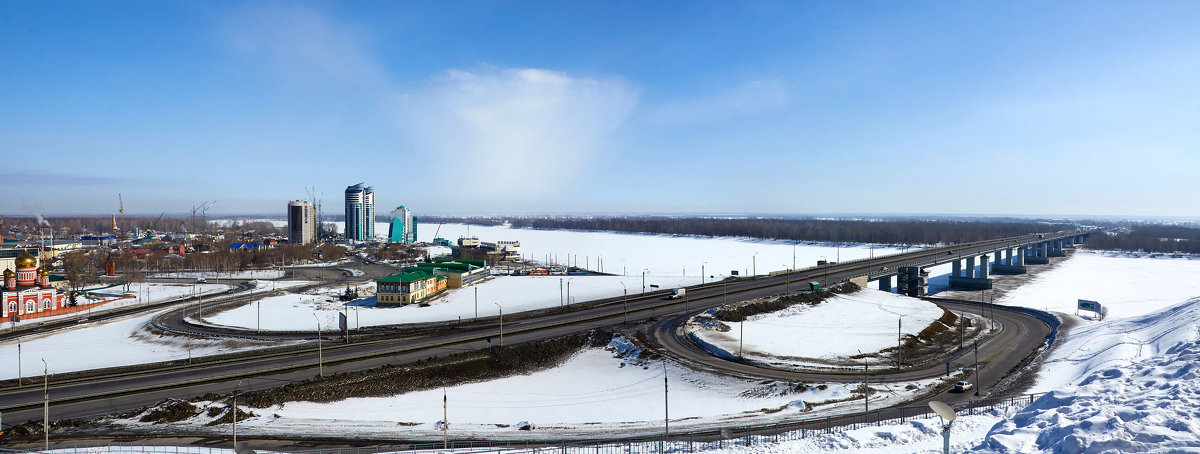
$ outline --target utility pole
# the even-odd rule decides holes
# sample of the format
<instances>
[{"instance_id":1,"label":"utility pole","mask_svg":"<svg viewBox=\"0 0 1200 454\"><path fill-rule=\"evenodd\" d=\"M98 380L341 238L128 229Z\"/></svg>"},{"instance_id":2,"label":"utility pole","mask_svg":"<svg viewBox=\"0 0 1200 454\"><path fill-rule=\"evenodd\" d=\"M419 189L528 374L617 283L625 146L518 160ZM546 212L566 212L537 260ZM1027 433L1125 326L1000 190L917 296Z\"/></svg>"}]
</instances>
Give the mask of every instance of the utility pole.
<instances>
[{"instance_id":1,"label":"utility pole","mask_svg":"<svg viewBox=\"0 0 1200 454\"><path fill-rule=\"evenodd\" d=\"M963 347L964 339L965 332L964 334L965 328L965 312L960 312L960 351Z\"/></svg>"},{"instance_id":2,"label":"utility pole","mask_svg":"<svg viewBox=\"0 0 1200 454\"><path fill-rule=\"evenodd\" d=\"M560 307L564 306L563 289L563 280L564 279L560 278Z\"/></svg>"},{"instance_id":3,"label":"utility pole","mask_svg":"<svg viewBox=\"0 0 1200 454\"><path fill-rule=\"evenodd\" d=\"M708 261L700 264L700 285L704 285L704 265L708 265Z\"/></svg>"},{"instance_id":4,"label":"utility pole","mask_svg":"<svg viewBox=\"0 0 1200 454\"><path fill-rule=\"evenodd\" d=\"M902 316L898 320L898 342L897 353L896 358L897 370L901 370L902 352L901 354L902 348Z\"/></svg>"},{"instance_id":5,"label":"utility pole","mask_svg":"<svg viewBox=\"0 0 1200 454\"><path fill-rule=\"evenodd\" d=\"M567 304L571 304L570 291L570 281L569 279L566 283L566 302Z\"/></svg>"},{"instance_id":6,"label":"utility pole","mask_svg":"<svg viewBox=\"0 0 1200 454\"><path fill-rule=\"evenodd\" d=\"M442 424L443 438L443 450L448 449L448 401L446 392L446 388L443 388L443 412L444 412Z\"/></svg>"},{"instance_id":7,"label":"utility pole","mask_svg":"<svg viewBox=\"0 0 1200 454\"><path fill-rule=\"evenodd\" d=\"M474 290L474 297L475 315L475 319L479 318L478 317L478 287L476 286Z\"/></svg>"},{"instance_id":8,"label":"utility pole","mask_svg":"<svg viewBox=\"0 0 1200 454\"><path fill-rule=\"evenodd\" d=\"M256 331L261 334L261 300L257 301L256 300L257 316L257 320Z\"/></svg>"}]
</instances>

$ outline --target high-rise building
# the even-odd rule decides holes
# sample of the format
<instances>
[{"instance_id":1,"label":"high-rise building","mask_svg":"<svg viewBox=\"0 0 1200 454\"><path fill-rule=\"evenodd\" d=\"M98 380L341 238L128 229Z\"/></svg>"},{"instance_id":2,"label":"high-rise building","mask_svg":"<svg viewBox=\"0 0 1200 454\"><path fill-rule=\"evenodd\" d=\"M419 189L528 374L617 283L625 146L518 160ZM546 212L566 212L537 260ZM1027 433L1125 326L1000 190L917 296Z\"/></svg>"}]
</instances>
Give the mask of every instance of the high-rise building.
<instances>
[{"instance_id":1,"label":"high-rise building","mask_svg":"<svg viewBox=\"0 0 1200 454\"><path fill-rule=\"evenodd\" d=\"M345 237L352 241L366 241L372 239L374 235L374 216L375 216L373 187L364 186L364 182L347 187L345 194Z\"/></svg>"},{"instance_id":2,"label":"high-rise building","mask_svg":"<svg viewBox=\"0 0 1200 454\"><path fill-rule=\"evenodd\" d=\"M391 219L388 236L389 242L411 244L416 242L416 233L414 219L410 211L403 206L400 206L391 212Z\"/></svg>"},{"instance_id":3,"label":"high-rise building","mask_svg":"<svg viewBox=\"0 0 1200 454\"><path fill-rule=\"evenodd\" d=\"M310 244L315 243L316 237L316 218L315 207L307 201L297 200L293 200L288 203L288 239L289 243L298 244Z\"/></svg>"}]
</instances>

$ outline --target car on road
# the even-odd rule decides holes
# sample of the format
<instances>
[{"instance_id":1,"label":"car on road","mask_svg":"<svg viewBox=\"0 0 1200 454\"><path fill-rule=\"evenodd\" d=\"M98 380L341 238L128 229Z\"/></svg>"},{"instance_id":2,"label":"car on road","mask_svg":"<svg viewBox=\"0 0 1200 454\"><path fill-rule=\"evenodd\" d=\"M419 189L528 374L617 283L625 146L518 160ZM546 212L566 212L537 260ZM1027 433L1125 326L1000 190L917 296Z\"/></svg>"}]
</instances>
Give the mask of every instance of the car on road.
<instances>
[{"instance_id":1,"label":"car on road","mask_svg":"<svg viewBox=\"0 0 1200 454\"><path fill-rule=\"evenodd\" d=\"M973 384L968 381L957 381L954 387L954 392L964 392L969 390L973 388Z\"/></svg>"}]
</instances>

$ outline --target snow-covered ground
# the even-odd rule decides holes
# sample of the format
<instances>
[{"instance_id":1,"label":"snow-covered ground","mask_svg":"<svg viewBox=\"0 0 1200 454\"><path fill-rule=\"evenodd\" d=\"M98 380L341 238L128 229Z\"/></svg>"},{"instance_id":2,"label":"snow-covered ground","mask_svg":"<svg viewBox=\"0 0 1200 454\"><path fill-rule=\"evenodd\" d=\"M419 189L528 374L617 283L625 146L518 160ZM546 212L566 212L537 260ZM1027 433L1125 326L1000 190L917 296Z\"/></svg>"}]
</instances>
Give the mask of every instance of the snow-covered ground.
<instances>
[{"instance_id":1,"label":"snow-covered ground","mask_svg":"<svg viewBox=\"0 0 1200 454\"><path fill-rule=\"evenodd\" d=\"M118 320L89 322L65 331L27 336L0 343L0 362L14 366L0 368L0 379L9 379L18 377L17 359L19 342L21 371L25 377L41 372L44 358L51 374L181 359L189 357L188 340L180 336L151 334L145 327L154 316L163 311L153 313L123 318ZM282 345L278 342L261 342L218 340L195 338L191 342L191 356L200 356Z\"/></svg>"},{"instance_id":2,"label":"snow-covered ground","mask_svg":"<svg viewBox=\"0 0 1200 454\"><path fill-rule=\"evenodd\" d=\"M88 292L88 296L80 297L78 303L83 304L105 300L114 300L108 303L94 307L87 311L48 317L26 319L16 323L15 326L36 325L43 322L68 318L88 317L92 314L98 314L115 309L160 302L185 297L189 297L201 293L208 295L227 291L232 287L222 284L174 284L138 283L129 285L129 291L125 291L125 286L116 286L104 289ZM12 326L12 322L6 320L4 324Z\"/></svg>"},{"instance_id":3,"label":"snow-covered ground","mask_svg":"<svg viewBox=\"0 0 1200 454\"><path fill-rule=\"evenodd\" d=\"M1107 309L1110 318L1144 315L1200 295L1200 258L1149 258L1119 253L1078 250L1069 259L1037 275L1029 282L995 301L1000 304L1021 306L1072 314L1076 311L1078 299L1098 301Z\"/></svg>"},{"instance_id":4,"label":"snow-covered ground","mask_svg":"<svg viewBox=\"0 0 1200 454\"><path fill-rule=\"evenodd\" d=\"M628 436L658 433L662 427L665 367L669 388L671 427L676 430L733 427L800 417L820 417L861 407L861 395L852 392L859 384L795 384L735 378L694 371L671 362L637 360L638 349L619 335L604 349L584 349L558 367L534 373L448 387L445 392L452 436L457 438L520 439L594 435L600 431ZM239 422L239 432L256 435L302 433L314 427L336 424L342 434L366 438L391 438L440 439L443 410L443 389L435 389L385 397L354 398L332 403L292 402L261 409L248 409L259 416ZM904 385L873 384L872 405L894 404L928 389L936 380L919 382L912 390ZM211 417L201 416L175 424L198 430L221 432L225 429L204 427ZM119 422L154 431L132 419ZM517 430L523 421L535 426L531 431Z\"/></svg>"},{"instance_id":5,"label":"snow-covered ground","mask_svg":"<svg viewBox=\"0 0 1200 454\"><path fill-rule=\"evenodd\" d=\"M749 360L780 366L830 367L829 361L864 354L870 355L883 349L895 347L900 335L916 335L943 316L943 310L934 304L918 299L870 289L863 289L855 293L837 295L816 305L798 304L783 310L751 316L743 323L726 323L726 331L719 329L718 321L707 314L693 317L687 328L693 338L721 356L736 357L741 349L741 356Z\"/></svg>"}]
</instances>

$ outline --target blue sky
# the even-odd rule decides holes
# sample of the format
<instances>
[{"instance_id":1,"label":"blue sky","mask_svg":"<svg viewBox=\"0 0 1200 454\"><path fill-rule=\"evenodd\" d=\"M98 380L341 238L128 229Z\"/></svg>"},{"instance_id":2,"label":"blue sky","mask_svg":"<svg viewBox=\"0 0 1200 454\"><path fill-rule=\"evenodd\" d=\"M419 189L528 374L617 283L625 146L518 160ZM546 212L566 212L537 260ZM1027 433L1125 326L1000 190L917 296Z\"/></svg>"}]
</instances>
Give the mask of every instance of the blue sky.
<instances>
[{"instance_id":1,"label":"blue sky","mask_svg":"<svg viewBox=\"0 0 1200 454\"><path fill-rule=\"evenodd\" d=\"M362 181L374 186L381 211L402 203L420 214L673 213L926 213L961 214L1195 216L1200 212L1200 32L1200 3L1195 2L8 2L0 10L0 182L0 214L109 213L121 192L131 213L184 212L205 200L218 201L210 214L283 213L287 200L306 197L305 187L316 187L328 212L338 212L344 187Z\"/></svg>"}]
</instances>

